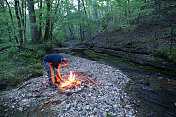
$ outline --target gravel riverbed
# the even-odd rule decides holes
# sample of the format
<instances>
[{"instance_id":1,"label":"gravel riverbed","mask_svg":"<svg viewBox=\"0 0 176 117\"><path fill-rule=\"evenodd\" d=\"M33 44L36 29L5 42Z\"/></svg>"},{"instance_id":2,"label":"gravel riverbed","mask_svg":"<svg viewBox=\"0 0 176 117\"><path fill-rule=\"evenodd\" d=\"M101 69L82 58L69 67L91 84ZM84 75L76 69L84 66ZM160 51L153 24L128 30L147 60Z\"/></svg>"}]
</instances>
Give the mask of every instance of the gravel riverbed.
<instances>
[{"instance_id":1,"label":"gravel riverbed","mask_svg":"<svg viewBox=\"0 0 176 117\"><path fill-rule=\"evenodd\" d=\"M61 68L61 73L69 73L69 71L82 72L89 76L93 80L102 84L100 85L93 85L94 89L92 86L86 87L81 91L70 95L66 95L66 93L60 93L58 89L54 89L47 86L48 79L46 73L41 77L33 78L27 81L22 84L17 88L9 90L1 91L0 94L0 104L1 106L0 111L0 116L21 116L38 117L42 116L43 117L53 116L60 117L104 117L108 116L121 117L127 117L138 116L135 114L139 113L134 109L132 102L135 102L125 93L124 88L130 79L119 70L112 67L82 58L64 54L61 54L67 58L68 58L69 62L68 66Z\"/></svg>"}]
</instances>

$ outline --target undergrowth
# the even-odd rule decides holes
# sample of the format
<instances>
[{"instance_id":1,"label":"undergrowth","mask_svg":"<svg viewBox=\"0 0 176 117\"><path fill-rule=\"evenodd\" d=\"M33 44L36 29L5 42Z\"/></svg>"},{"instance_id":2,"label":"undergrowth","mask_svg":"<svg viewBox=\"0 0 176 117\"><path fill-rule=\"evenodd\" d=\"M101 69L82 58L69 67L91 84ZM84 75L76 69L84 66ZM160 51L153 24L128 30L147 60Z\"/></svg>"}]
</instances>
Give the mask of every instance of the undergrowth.
<instances>
[{"instance_id":1,"label":"undergrowth","mask_svg":"<svg viewBox=\"0 0 176 117\"><path fill-rule=\"evenodd\" d=\"M152 53L156 56L158 56L168 60L176 64L176 48L173 48L171 54L169 48L169 47L162 46L162 47L156 50L156 52Z\"/></svg>"},{"instance_id":2,"label":"undergrowth","mask_svg":"<svg viewBox=\"0 0 176 117\"><path fill-rule=\"evenodd\" d=\"M10 47L12 48L8 48L8 49L1 52L0 61L0 89L3 89L8 86L14 86L24 81L29 79L29 78L37 76L41 76L43 73L42 69L43 69L42 57L46 54L45 51L43 51L35 49L23 49L23 50L16 47Z\"/></svg>"}]
</instances>

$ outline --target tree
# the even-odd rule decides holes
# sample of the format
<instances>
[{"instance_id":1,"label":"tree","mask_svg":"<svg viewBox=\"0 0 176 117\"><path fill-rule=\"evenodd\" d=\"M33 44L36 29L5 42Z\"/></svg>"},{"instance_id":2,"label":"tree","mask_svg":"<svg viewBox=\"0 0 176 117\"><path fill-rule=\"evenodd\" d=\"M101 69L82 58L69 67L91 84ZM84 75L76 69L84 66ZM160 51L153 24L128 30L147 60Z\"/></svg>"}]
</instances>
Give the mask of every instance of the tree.
<instances>
[{"instance_id":1,"label":"tree","mask_svg":"<svg viewBox=\"0 0 176 117\"><path fill-rule=\"evenodd\" d=\"M18 22L18 26L19 30L18 28L19 32L20 44L20 46L19 44L20 48L23 48L23 38L22 34L21 21L19 14L19 9L20 5L19 7L19 1L17 0L15 0L15 9L16 17Z\"/></svg>"},{"instance_id":2,"label":"tree","mask_svg":"<svg viewBox=\"0 0 176 117\"><path fill-rule=\"evenodd\" d=\"M40 10L39 23L39 37L41 40L42 36L42 3L43 5L42 0L40 0L40 7L39 5Z\"/></svg>"},{"instance_id":3,"label":"tree","mask_svg":"<svg viewBox=\"0 0 176 117\"><path fill-rule=\"evenodd\" d=\"M46 0L47 10L46 23L45 27L45 31L44 40L48 40L49 39L50 29L50 9L51 5L50 0Z\"/></svg>"},{"instance_id":4,"label":"tree","mask_svg":"<svg viewBox=\"0 0 176 117\"><path fill-rule=\"evenodd\" d=\"M12 14L10 6L8 2L6 1L8 0L5 0L6 3L8 7L11 21L12 26L12 30L14 38L15 39L17 44L18 44L18 40L16 35L14 23Z\"/></svg>"},{"instance_id":5,"label":"tree","mask_svg":"<svg viewBox=\"0 0 176 117\"><path fill-rule=\"evenodd\" d=\"M34 7L34 1L32 0L28 0L28 5L29 17L31 29L31 36L32 42L35 42L40 41L39 35L36 23L36 19Z\"/></svg>"},{"instance_id":6,"label":"tree","mask_svg":"<svg viewBox=\"0 0 176 117\"><path fill-rule=\"evenodd\" d=\"M22 6L21 4L22 8L22 9L21 13L22 11L21 16L23 26L23 30L24 40L24 45L27 41L26 36L26 0L22 0Z\"/></svg>"}]
</instances>

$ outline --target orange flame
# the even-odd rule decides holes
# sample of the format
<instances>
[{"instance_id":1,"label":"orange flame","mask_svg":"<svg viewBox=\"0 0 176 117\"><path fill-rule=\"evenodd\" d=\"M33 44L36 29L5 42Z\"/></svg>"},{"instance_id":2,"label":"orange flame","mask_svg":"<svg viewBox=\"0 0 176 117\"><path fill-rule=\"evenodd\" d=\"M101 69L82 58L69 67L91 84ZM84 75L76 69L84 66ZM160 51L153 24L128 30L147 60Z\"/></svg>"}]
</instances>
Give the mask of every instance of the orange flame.
<instances>
[{"instance_id":1,"label":"orange flame","mask_svg":"<svg viewBox=\"0 0 176 117\"><path fill-rule=\"evenodd\" d=\"M70 73L68 80L67 80L63 82L62 81L60 87L62 88L72 85L74 83L78 84L79 86L81 83L81 81L77 81L75 77L75 73L74 76L71 70Z\"/></svg>"}]
</instances>

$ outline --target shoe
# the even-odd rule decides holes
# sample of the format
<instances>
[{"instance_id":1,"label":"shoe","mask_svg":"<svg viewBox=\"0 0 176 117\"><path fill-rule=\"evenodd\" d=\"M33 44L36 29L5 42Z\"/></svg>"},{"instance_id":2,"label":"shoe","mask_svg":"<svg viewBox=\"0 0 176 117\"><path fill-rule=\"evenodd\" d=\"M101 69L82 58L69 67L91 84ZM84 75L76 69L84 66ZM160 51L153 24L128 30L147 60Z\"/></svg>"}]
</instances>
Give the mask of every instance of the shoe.
<instances>
[{"instance_id":1,"label":"shoe","mask_svg":"<svg viewBox=\"0 0 176 117\"><path fill-rule=\"evenodd\" d=\"M52 88L57 88L59 86L51 84L50 85L49 87Z\"/></svg>"},{"instance_id":2,"label":"shoe","mask_svg":"<svg viewBox=\"0 0 176 117\"><path fill-rule=\"evenodd\" d=\"M60 85L60 82L54 82L58 85Z\"/></svg>"}]
</instances>

